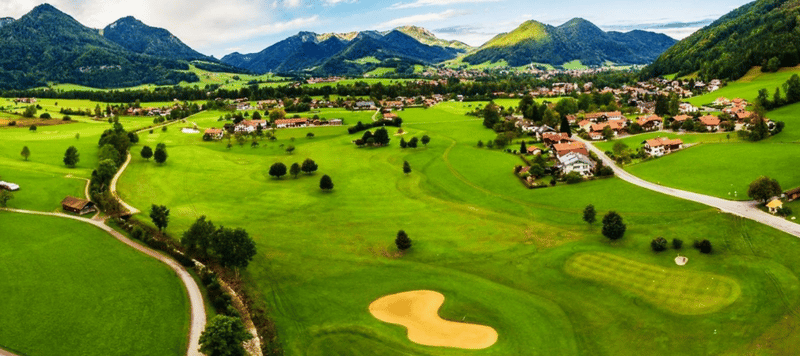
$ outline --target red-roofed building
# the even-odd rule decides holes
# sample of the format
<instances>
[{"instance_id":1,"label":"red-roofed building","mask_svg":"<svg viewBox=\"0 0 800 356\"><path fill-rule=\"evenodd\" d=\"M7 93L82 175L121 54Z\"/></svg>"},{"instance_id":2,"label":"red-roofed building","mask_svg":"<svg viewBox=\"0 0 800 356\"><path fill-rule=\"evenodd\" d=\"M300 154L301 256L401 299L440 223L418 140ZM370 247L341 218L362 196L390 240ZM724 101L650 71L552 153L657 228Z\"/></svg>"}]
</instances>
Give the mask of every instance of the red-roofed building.
<instances>
[{"instance_id":1,"label":"red-roofed building","mask_svg":"<svg viewBox=\"0 0 800 356\"><path fill-rule=\"evenodd\" d=\"M568 133L561 133L547 132L542 134L542 140L545 146L549 147L555 144L567 143L572 141Z\"/></svg>"},{"instance_id":2,"label":"red-roofed building","mask_svg":"<svg viewBox=\"0 0 800 356\"><path fill-rule=\"evenodd\" d=\"M645 142L644 148L646 152L652 156L656 156L657 157L674 152L683 148L683 144L682 140L678 139L674 139L662 138L658 137L653 139L647 140Z\"/></svg>"},{"instance_id":3,"label":"red-roofed building","mask_svg":"<svg viewBox=\"0 0 800 356\"><path fill-rule=\"evenodd\" d=\"M224 130L222 129L210 128L205 130L204 135L209 135L212 140L220 140L222 139L224 135Z\"/></svg>"},{"instance_id":4,"label":"red-roofed building","mask_svg":"<svg viewBox=\"0 0 800 356\"><path fill-rule=\"evenodd\" d=\"M661 129L663 123L663 119L656 115L650 115L645 117L640 117L637 122L641 126L643 130L648 131L657 130Z\"/></svg>"},{"instance_id":5,"label":"red-roofed building","mask_svg":"<svg viewBox=\"0 0 800 356\"><path fill-rule=\"evenodd\" d=\"M562 156L570 152L574 152L582 154L586 156L590 156L589 155L588 151L585 145L581 142L571 142L567 143L553 144L553 149L558 157Z\"/></svg>"},{"instance_id":6,"label":"red-roofed building","mask_svg":"<svg viewBox=\"0 0 800 356\"><path fill-rule=\"evenodd\" d=\"M306 127L308 123L308 118L293 118L291 119L281 119L275 121L276 127L277 128L301 127Z\"/></svg>"},{"instance_id":7,"label":"red-roofed building","mask_svg":"<svg viewBox=\"0 0 800 356\"><path fill-rule=\"evenodd\" d=\"M720 126L720 120L717 116L709 115L705 115L707 116L703 116L699 119L702 124L705 125L708 131L715 131L719 130Z\"/></svg>"}]
</instances>

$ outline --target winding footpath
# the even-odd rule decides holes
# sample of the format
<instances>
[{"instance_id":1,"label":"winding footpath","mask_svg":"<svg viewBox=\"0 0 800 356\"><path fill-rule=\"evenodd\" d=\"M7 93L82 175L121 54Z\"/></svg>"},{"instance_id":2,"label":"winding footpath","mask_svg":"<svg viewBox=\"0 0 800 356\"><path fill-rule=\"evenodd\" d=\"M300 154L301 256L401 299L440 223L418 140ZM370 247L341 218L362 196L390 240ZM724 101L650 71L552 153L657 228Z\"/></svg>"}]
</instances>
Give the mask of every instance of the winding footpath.
<instances>
[{"instance_id":1,"label":"winding footpath","mask_svg":"<svg viewBox=\"0 0 800 356\"><path fill-rule=\"evenodd\" d=\"M206 320L206 315L202 293L198 285L186 269L174 260L151 249L138 244L134 242L101 221L74 216L62 213L55 213L24 210L7 208L0 208L0 211L36 215L51 216L75 220L93 225L108 233L121 242L151 257L156 259L169 266L180 278L187 291L189 297L191 313L190 329L188 339L188 345L187 356L202 356L199 350L199 343L200 335L205 328ZM0 356L17 356L7 351L0 350Z\"/></svg>"},{"instance_id":2,"label":"winding footpath","mask_svg":"<svg viewBox=\"0 0 800 356\"><path fill-rule=\"evenodd\" d=\"M662 186L657 184L646 181L631 174L621 168L602 151L593 145L592 143L574 136L574 138L584 143L587 147L590 150L603 160L603 164L612 168L616 176L629 183L657 192L679 198L692 201L719 209L724 212L755 221L769 226L800 238L800 225L779 217L766 213L758 208L758 203L753 201L732 201L710 196Z\"/></svg>"},{"instance_id":3,"label":"winding footpath","mask_svg":"<svg viewBox=\"0 0 800 356\"><path fill-rule=\"evenodd\" d=\"M122 175L131 161L132 157L129 151L126 160L118 170L116 174L113 178L111 182L110 191L115 199L129 212L129 215L132 215L140 213L140 211L134 207L130 205L120 198L117 192L117 183L119 179Z\"/></svg>"}]
</instances>

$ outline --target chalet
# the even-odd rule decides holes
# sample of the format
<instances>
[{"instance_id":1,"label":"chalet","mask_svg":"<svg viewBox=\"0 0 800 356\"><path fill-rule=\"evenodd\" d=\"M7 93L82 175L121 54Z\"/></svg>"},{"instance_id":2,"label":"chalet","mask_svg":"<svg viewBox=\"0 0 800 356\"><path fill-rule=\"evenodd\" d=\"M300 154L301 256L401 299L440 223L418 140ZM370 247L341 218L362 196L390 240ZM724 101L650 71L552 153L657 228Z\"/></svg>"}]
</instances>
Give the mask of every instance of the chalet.
<instances>
[{"instance_id":1,"label":"chalet","mask_svg":"<svg viewBox=\"0 0 800 356\"><path fill-rule=\"evenodd\" d=\"M590 176L595 168L596 164L587 156L583 154L575 152L570 152L558 157L559 162L558 166L562 173L567 174L573 172L577 172L583 176Z\"/></svg>"},{"instance_id":2,"label":"chalet","mask_svg":"<svg viewBox=\"0 0 800 356\"><path fill-rule=\"evenodd\" d=\"M308 124L308 118L292 118L290 119L280 119L275 121L276 128L280 128L301 127L306 127Z\"/></svg>"},{"instance_id":3,"label":"chalet","mask_svg":"<svg viewBox=\"0 0 800 356\"><path fill-rule=\"evenodd\" d=\"M235 132L244 132L251 133L257 131L259 125L262 129L268 127L267 120L244 120L235 126Z\"/></svg>"},{"instance_id":4,"label":"chalet","mask_svg":"<svg viewBox=\"0 0 800 356\"><path fill-rule=\"evenodd\" d=\"M16 191L20 189L19 185L13 183L2 181L0 181L0 189L2 189L12 191Z\"/></svg>"},{"instance_id":5,"label":"chalet","mask_svg":"<svg viewBox=\"0 0 800 356\"><path fill-rule=\"evenodd\" d=\"M731 101L728 99L724 97L718 97L713 103L714 106L727 106L731 104Z\"/></svg>"},{"instance_id":6,"label":"chalet","mask_svg":"<svg viewBox=\"0 0 800 356\"><path fill-rule=\"evenodd\" d=\"M385 108L401 109L405 106L404 105L402 101L385 101L382 103L382 107Z\"/></svg>"},{"instance_id":7,"label":"chalet","mask_svg":"<svg viewBox=\"0 0 800 356\"><path fill-rule=\"evenodd\" d=\"M717 116L709 115L705 115L707 116L703 116L699 119L702 124L705 125L708 131L715 131L719 130L720 126L720 120Z\"/></svg>"},{"instance_id":8,"label":"chalet","mask_svg":"<svg viewBox=\"0 0 800 356\"><path fill-rule=\"evenodd\" d=\"M648 131L658 130L662 128L663 120L662 118L656 115L651 115L644 117L640 117L637 122L643 130Z\"/></svg>"},{"instance_id":9,"label":"chalet","mask_svg":"<svg viewBox=\"0 0 800 356\"><path fill-rule=\"evenodd\" d=\"M580 153L588 157L589 153L585 145L581 142L570 142L568 143L553 144L553 149L558 157L559 157L571 152Z\"/></svg>"},{"instance_id":10,"label":"chalet","mask_svg":"<svg viewBox=\"0 0 800 356\"><path fill-rule=\"evenodd\" d=\"M354 104L353 109L354 110L376 110L377 108L374 102L372 101L359 101Z\"/></svg>"},{"instance_id":11,"label":"chalet","mask_svg":"<svg viewBox=\"0 0 800 356\"><path fill-rule=\"evenodd\" d=\"M542 140L545 146L549 147L558 144L572 142L572 141L568 133L563 133L547 132L542 134Z\"/></svg>"},{"instance_id":12,"label":"chalet","mask_svg":"<svg viewBox=\"0 0 800 356\"><path fill-rule=\"evenodd\" d=\"M205 130L204 135L208 135L210 136L212 140L220 140L222 139L224 135L224 130L222 129L210 128Z\"/></svg>"},{"instance_id":13,"label":"chalet","mask_svg":"<svg viewBox=\"0 0 800 356\"><path fill-rule=\"evenodd\" d=\"M535 146L530 146L528 147L527 148L527 154L532 155L538 155L542 154L542 150L539 148Z\"/></svg>"},{"instance_id":14,"label":"chalet","mask_svg":"<svg viewBox=\"0 0 800 356\"><path fill-rule=\"evenodd\" d=\"M583 131L590 132L591 130L592 122L588 120L583 120L578 123L579 128L585 130Z\"/></svg>"},{"instance_id":15,"label":"chalet","mask_svg":"<svg viewBox=\"0 0 800 356\"><path fill-rule=\"evenodd\" d=\"M647 140L645 142L644 150L650 155L655 157L659 157L673 152L679 150L683 148L683 144L682 140L678 139L658 138Z\"/></svg>"},{"instance_id":16,"label":"chalet","mask_svg":"<svg viewBox=\"0 0 800 356\"><path fill-rule=\"evenodd\" d=\"M788 201L792 201L798 199L800 199L800 187L794 189L786 191L784 194L785 196Z\"/></svg>"},{"instance_id":17,"label":"chalet","mask_svg":"<svg viewBox=\"0 0 800 356\"><path fill-rule=\"evenodd\" d=\"M779 211L778 210L783 208L783 204L781 200L777 198L775 198L766 205L770 213L775 214Z\"/></svg>"},{"instance_id":18,"label":"chalet","mask_svg":"<svg viewBox=\"0 0 800 356\"><path fill-rule=\"evenodd\" d=\"M686 115L677 115L672 118L673 121L677 122L682 123L691 118L690 116Z\"/></svg>"},{"instance_id":19,"label":"chalet","mask_svg":"<svg viewBox=\"0 0 800 356\"><path fill-rule=\"evenodd\" d=\"M542 140L544 135L550 133L555 133L556 131L555 129L546 125L537 126L529 124L529 122L523 121L520 127L523 132L529 133L536 137L537 139Z\"/></svg>"},{"instance_id":20,"label":"chalet","mask_svg":"<svg viewBox=\"0 0 800 356\"><path fill-rule=\"evenodd\" d=\"M592 124L590 130L590 138L592 135L592 133L599 133L602 138L602 131L607 127L610 127L613 132L614 132L614 136L618 136L623 128L623 123L618 120L616 121L611 121L599 124Z\"/></svg>"},{"instance_id":21,"label":"chalet","mask_svg":"<svg viewBox=\"0 0 800 356\"><path fill-rule=\"evenodd\" d=\"M61 203L63 210L81 215L87 214L96 211L95 204L90 201L70 196L67 196Z\"/></svg>"},{"instance_id":22,"label":"chalet","mask_svg":"<svg viewBox=\"0 0 800 356\"><path fill-rule=\"evenodd\" d=\"M398 115L397 115L393 113L386 113L384 114L383 115L383 119L387 121L392 121L398 118Z\"/></svg>"}]
</instances>

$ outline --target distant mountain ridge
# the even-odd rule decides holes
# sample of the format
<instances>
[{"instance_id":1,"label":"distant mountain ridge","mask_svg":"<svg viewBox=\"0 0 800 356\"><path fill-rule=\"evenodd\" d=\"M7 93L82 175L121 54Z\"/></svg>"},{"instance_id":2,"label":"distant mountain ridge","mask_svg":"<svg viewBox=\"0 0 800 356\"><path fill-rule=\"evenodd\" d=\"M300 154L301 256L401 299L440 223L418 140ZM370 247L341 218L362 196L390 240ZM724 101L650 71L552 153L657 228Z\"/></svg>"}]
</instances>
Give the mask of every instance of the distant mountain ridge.
<instances>
[{"instance_id":1,"label":"distant mountain ridge","mask_svg":"<svg viewBox=\"0 0 800 356\"><path fill-rule=\"evenodd\" d=\"M15 21L13 18L9 17L3 17L5 18L0 18L0 27L2 27L11 23Z\"/></svg>"},{"instance_id":2,"label":"distant mountain ridge","mask_svg":"<svg viewBox=\"0 0 800 356\"><path fill-rule=\"evenodd\" d=\"M642 77L651 77L676 73L681 76L697 72L701 78L738 79L754 66L764 65L767 70L776 70L780 67L791 67L800 64L800 0L758 0L736 9L686 38L665 52L653 63L643 70Z\"/></svg>"},{"instance_id":3,"label":"distant mountain ridge","mask_svg":"<svg viewBox=\"0 0 800 356\"><path fill-rule=\"evenodd\" d=\"M258 73L275 72L315 72L327 74L351 73L376 67L380 63L389 62L385 65L395 65L399 62L415 64L432 64L455 58L458 54L463 53L464 49L454 48L459 44L454 44L425 35L426 31L411 31L430 42L446 44L449 46L425 43L397 29L382 33L375 31L366 31L343 34L318 34L311 32L301 32L275 44L257 53L248 54L232 53L220 59L223 63Z\"/></svg>"},{"instance_id":4,"label":"distant mountain ridge","mask_svg":"<svg viewBox=\"0 0 800 356\"><path fill-rule=\"evenodd\" d=\"M497 35L473 53L463 58L464 62L476 64L506 60L511 66L521 66L533 63L541 63L558 65L579 59L584 65L602 65L607 62L613 62L619 64L648 64L677 41L666 35L643 31L632 31L627 33L613 32L605 32L587 20L576 18L556 27L531 20L524 23L511 32Z\"/></svg>"},{"instance_id":5,"label":"distant mountain ridge","mask_svg":"<svg viewBox=\"0 0 800 356\"><path fill-rule=\"evenodd\" d=\"M98 31L84 26L70 16L47 4L43 4L36 7L29 13L0 27L0 88L27 88L45 85L49 82L70 83L105 88L134 86L147 83L160 84L175 84L181 81L198 81L196 74L178 71L188 69L188 64L177 61L134 53L101 36Z\"/></svg>"},{"instance_id":6,"label":"distant mountain ridge","mask_svg":"<svg viewBox=\"0 0 800 356\"><path fill-rule=\"evenodd\" d=\"M128 16L120 19L105 27L102 31L103 36L113 42L129 50L137 53L177 60L213 60L212 58L202 54L192 49L171 33L166 29L151 27L132 17Z\"/></svg>"},{"instance_id":7,"label":"distant mountain ridge","mask_svg":"<svg viewBox=\"0 0 800 356\"><path fill-rule=\"evenodd\" d=\"M404 26L394 29L408 35L422 43L427 45L453 48L467 52L473 50L474 48L463 42L455 40L446 40L438 38L431 32L424 28L416 26Z\"/></svg>"}]
</instances>

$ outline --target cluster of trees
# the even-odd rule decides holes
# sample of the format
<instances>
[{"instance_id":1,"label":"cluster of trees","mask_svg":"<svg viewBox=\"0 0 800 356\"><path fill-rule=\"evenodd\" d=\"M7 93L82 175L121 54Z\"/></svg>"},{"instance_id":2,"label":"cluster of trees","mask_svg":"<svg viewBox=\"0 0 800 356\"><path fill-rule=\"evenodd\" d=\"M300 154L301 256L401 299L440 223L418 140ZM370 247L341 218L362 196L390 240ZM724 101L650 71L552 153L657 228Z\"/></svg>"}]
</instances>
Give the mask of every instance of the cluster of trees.
<instances>
[{"instance_id":1,"label":"cluster of trees","mask_svg":"<svg viewBox=\"0 0 800 356\"><path fill-rule=\"evenodd\" d=\"M372 123L364 124L360 121L354 126L348 128L348 134L352 134L377 127L383 127L387 126L400 127L402 126L402 119L398 117L396 119L389 121L382 120L373 122Z\"/></svg>"},{"instance_id":2,"label":"cluster of trees","mask_svg":"<svg viewBox=\"0 0 800 356\"><path fill-rule=\"evenodd\" d=\"M302 172L308 175L312 174L318 170L318 165L311 158L307 158L301 164L293 163L288 171L290 174L296 178ZM287 168L285 164L280 162L276 162L270 167L269 174L271 176L279 179L287 174Z\"/></svg>"},{"instance_id":3,"label":"cluster of trees","mask_svg":"<svg viewBox=\"0 0 800 356\"><path fill-rule=\"evenodd\" d=\"M610 211L603 217L602 222L603 225L602 230L603 235L612 240L617 240L623 237L626 230L626 225L620 215L614 211ZM583 220L590 225L596 221L596 211L593 205L588 205L583 212Z\"/></svg>"},{"instance_id":4,"label":"cluster of trees","mask_svg":"<svg viewBox=\"0 0 800 356\"><path fill-rule=\"evenodd\" d=\"M197 259L207 261L211 260L226 268L233 268L236 272L247 267L250 262L256 254L256 245L245 229L239 228L232 229L222 226L216 227L211 220L207 220L205 216L201 216L183 233L180 244L186 248L186 253Z\"/></svg>"},{"instance_id":5,"label":"cluster of trees","mask_svg":"<svg viewBox=\"0 0 800 356\"><path fill-rule=\"evenodd\" d=\"M749 184L747 195L751 198L764 203L768 203L771 198L776 196L780 196L783 192L778 181L774 179L765 176L761 176Z\"/></svg>"},{"instance_id":6,"label":"cluster of trees","mask_svg":"<svg viewBox=\"0 0 800 356\"><path fill-rule=\"evenodd\" d=\"M651 249L656 252L665 251L668 247L669 243L666 238L661 237L657 237L651 241ZM676 238L672 240L672 247L676 250L680 250L683 245L683 241Z\"/></svg>"},{"instance_id":7,"label":"cluster of trees","mask_svg":"<svg viewBox=\"0 0 800 356\"><path fill-rule=\"evenodd\" d=\"M380 127L382 128L376 129L374 134L370 131L366 131L363 135L361 139L355 140L355 144L360 147L368 146L379 147L387 146L390 141L388 130L384 127Z\"/></svg>"},{"instance_id":8,"label":"cluster of trees","mask_svg":"<svg viewBox=\"0 0 800 356\"><path fill-rule=\"evenodd\" d=\"M417 148L420 141L425 147L430 141L430 137L427 135L423 135L421 139L416 138L418 137L413 137L408 141L405 140L405 138L401 138L400 143L400 147L403 149L408 147L409 148Z\"/></svg>"},{"instance_id":9,"label":"cluster of trees","mask_svg":"<svg viewBox=\"0 0 800 356\"><path fill-rule=\"evenodd\" d=\"M771 98L767 89L763 89L759 90L758 95L755 100L754 104L766 110L770 110L795 103L800 102L800 76L794 74L782 85L783 91L783 96L781 93L781 88L777 86Z\"/></svg>"}]
</instances>

